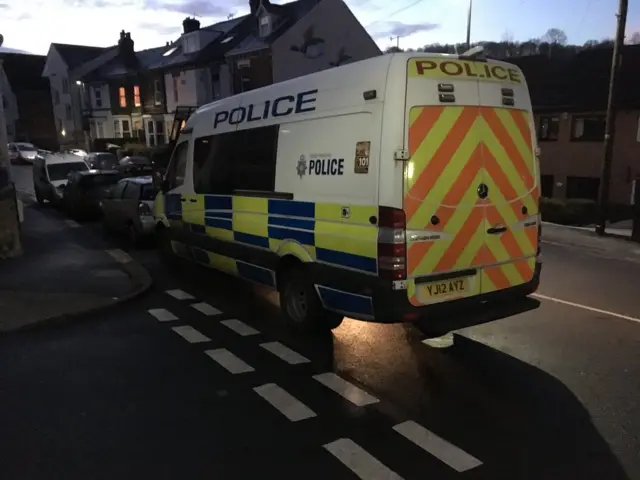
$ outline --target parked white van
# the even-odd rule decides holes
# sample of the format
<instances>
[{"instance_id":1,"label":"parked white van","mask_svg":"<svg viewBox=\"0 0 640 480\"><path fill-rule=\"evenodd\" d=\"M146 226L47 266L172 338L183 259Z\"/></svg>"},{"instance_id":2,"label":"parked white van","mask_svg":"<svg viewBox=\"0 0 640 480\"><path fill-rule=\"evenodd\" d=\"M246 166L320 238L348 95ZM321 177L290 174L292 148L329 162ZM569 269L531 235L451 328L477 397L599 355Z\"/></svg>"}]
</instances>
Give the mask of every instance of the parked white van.
<instances>
[{"instance_id":1,"label":"parked white van","mask_svg":"<svg viewBox=\"0 0 640 480\"><path fill-rule=\"evenodd\" d=\"M83 157L68 153L48 153L37 156L33 167L33 182L35 195L39 204L43 204L46 199L53 204L59 205L62 198L63 191L68 181L68 176L71 172L90 169L88 165Z\"/></svg>"},{"instance_id":2,"label":"parked white van","mask_svg":"<svg viewBox=\"0 0 640 480\"><path fill-rule=\"evenodd\" d=\"M539 173L532 108L526 82L518 66L474 56L442 55L417 52L384 55L253 90L203 106L190 117L180 135L156 205L156 214L168 252L279 290L282 312L289 325L306 329L337 327L345 316L369 321L398 322L426 319L435 335L453 329L455 312L467 317L512 299L524 309L533 302L524 300L539 287Z\"/></svg>"}]
</instances>

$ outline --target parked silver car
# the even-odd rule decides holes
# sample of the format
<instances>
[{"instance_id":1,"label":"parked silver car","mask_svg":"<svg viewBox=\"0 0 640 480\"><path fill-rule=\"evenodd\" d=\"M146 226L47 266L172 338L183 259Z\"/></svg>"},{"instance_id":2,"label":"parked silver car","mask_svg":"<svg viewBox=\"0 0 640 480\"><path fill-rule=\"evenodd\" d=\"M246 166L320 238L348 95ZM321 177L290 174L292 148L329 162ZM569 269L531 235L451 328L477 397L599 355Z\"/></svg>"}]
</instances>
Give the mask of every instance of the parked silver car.
<instances>
[{"instance_id":1,"label":"parked silver car","mask_svg":"<svg viewBox=\"0 0 640 480\"><path fill-rule=\"evenodd\" d=\"M100 202L103 214L103 227L106 232L126 232L132 244L137 246L144 238L153 234L155 227L153 213L154 201L156 193L151 176L126 177L110 188L109 194Z\"/></svg>"},{"instance_id":2,"label":"parked silver car","mask_svg":"<svg viewBox=\"0 0 640 480\"><path fill-rule=\"evenodd\" d=\"M14 164L33 164L37 154L38 150L33 144L29 143L21 142L7 144L11 163Z\"/></svg>"}]
</instances>

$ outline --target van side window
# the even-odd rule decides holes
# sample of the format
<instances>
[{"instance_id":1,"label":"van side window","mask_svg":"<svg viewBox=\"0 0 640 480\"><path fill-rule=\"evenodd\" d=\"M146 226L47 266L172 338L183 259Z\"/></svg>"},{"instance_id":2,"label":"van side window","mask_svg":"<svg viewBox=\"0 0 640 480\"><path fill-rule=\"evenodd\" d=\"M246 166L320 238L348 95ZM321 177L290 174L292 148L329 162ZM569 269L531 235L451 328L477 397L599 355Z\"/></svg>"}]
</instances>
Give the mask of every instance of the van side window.
<instances>
[{"instance_id":1,"label":"van side window","mask_svg":"<svg viewBox=\"0 0 640 480\"><path fill-rule=\"evenodd\" d=\"M169 188L173 189L183 185L186 171L188 147L189 143L188 141L184 141L176 146L168 169L166 178L169 183Z\"/></svg>"},{"instance_id":2,"label":"van side window","mask_svg":"<svg viewBox=\"0 0 640 480\"><path fill-rule=\"evenodd\" d=\"M234 190L247 190L271 192L275 189L275 179L277 144L279 126L270 126L232 132L206 137L201 137L195 140L194 149L194 184L196 193L207 194L232 194Z\"/></svg>"}]
</instances>

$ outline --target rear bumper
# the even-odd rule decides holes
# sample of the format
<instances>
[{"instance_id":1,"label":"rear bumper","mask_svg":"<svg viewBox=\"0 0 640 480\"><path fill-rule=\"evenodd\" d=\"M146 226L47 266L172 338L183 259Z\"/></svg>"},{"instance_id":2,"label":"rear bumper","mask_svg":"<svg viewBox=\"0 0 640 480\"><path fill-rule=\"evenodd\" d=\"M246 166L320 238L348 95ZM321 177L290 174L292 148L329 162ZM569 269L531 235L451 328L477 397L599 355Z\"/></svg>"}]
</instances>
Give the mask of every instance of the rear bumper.
<instances>
[{"instance_id":1,"label":"rear bumper","mask_svg":"<svg viewBox=\"0 0 640 480\"><path fill-rule=\"evenodd\" d=\"M326 308L340 312L352 318L379 323L415 322L423 331L433 334L443 334L453 330L500 319L537 308L539 302L527 297L538 289L542 265L537 261L532 280L524 284L499 291L463 299L419 307L413 306L408 300L406 290L392 291L389 283L375 277L359 275L359 283L351 274L338 276L334 273L333 281L327 281L326 272L318 271L317 282L317 290ZM321 285L332 285L325 288Z\"/></svg>"}]
</instances>

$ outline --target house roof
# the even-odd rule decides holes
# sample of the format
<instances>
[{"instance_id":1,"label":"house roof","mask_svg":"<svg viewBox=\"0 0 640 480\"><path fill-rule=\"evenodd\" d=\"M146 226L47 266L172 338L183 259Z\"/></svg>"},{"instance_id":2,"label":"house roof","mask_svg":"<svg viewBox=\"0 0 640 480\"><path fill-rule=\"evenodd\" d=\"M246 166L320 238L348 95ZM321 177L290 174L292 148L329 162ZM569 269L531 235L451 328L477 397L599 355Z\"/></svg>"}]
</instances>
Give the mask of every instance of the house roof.
<instances>
[{"instance_id":1,"label":"house roof","mask_svg":"<svg viewBox=\"0 0 640 480\"><path fill-rule=\"evenodd\" d=\"M49 90L49 83L46 78L40 77L46 61L46 56L38 55L15 53L7 53L1 52L0 57L3 61L3 67L14 92L25 90Z\"/></svg>"},{"instance_id":2,"label":"house roof","mask_svg":"<svg viewBox=\"0 0 640 480\"><path fill-rule=\"evenodd\" d=\"M52 46L56 48L57 51L66 63L69 70L72 70L94 58L109 48L88 46L53 43Z\"/></svg>"},{"instance_id":3,"label":"house roof","mask_svg":"<svg viewBox=\"0 0 640 480\"><path fill-rule=\"evenodd\" d=\"M250 15L246 15L221 22L202 28L201 30L213 33L218 33L218 35L213 37L208 44L197 52L189 53L183 53L182 42L179 40L170 45L163 48L163 52L158 61L149 68L154 69L161 69L176 68L191 63L223 56L227 51L235 46L244 36L245 25L251 17ZM170 55L164 55L171 49L175 49ZM232 41L224 41L231 36L233 36Z\"/></svg>"},{"instance_id":4,"label":"house roof","mask_svg":"<svg viewBox=\"0 0 640 480\"><path fill-rule=\"evenodd\" d=\"M93 81L102 80L136 74L142 70L147 70L156 63L164 51L166 47L157 47L155 48L143 50L135 53L136 65L128 65L119 54L117 55L84 74L82 78L85 82L89 82Z\"/></svg>"},{"instance_id":5,"label":"house roof","mask_svg":"<svg viewBox=\"0 0 640 480\"><path fill-rule=\"evenodd\" d=\"M594 47L565 58L551 58L541 55L508 59L523 70L530 90L534 109L561 110L605 111L607 103L610 74L613 49L604 47ZM640 97L637 93L637 86L640 82L640 45L627 45L623 48L616 104L623 109L640 109Z\"/></svg>"},{"instance_id":6,"label":"house roof","mask_svg":"<svg viewBox=\"0 0 640 480\"><path fill-rule=\"evenodd\" d=\"M276 5L266 1L262 3L262 7L268 12L278 16L281 20L272 33L268 36L263 38L258 35L256 25L253 32L226 54L228 56L240 55L267 48L293 25L301 19L323 0L297 0L289 3Z\"/></svg>"}]
</instances>

